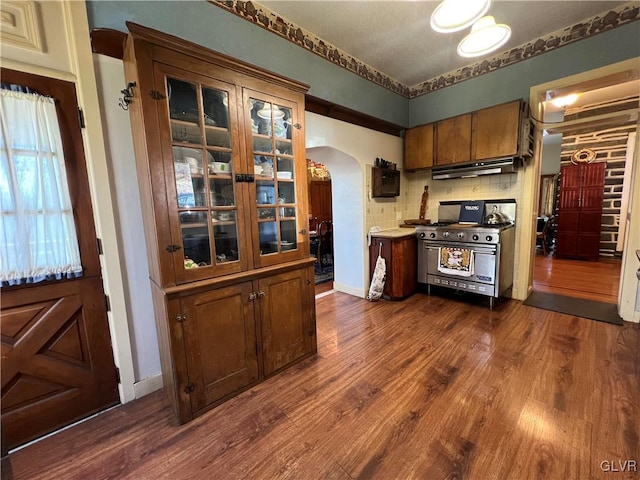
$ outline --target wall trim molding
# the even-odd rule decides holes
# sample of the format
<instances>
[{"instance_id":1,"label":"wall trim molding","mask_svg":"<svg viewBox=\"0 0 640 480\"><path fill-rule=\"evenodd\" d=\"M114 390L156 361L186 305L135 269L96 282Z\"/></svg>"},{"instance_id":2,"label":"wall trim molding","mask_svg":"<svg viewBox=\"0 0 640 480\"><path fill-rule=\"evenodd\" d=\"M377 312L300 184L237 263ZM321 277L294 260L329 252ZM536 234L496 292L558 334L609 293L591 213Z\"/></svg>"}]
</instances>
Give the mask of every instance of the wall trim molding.
<instances>
[{"instance_id":1,"label":"wall trim molding","mask_svg":"<svg viewBox=\"0 0 640 480\"><path fill-rule=\"evenodd\" d=\"M208 2L287 40L359 76L393 92L408 98L415 98L503 68L612 29L640 20L640 7L637 2L629 2L590 18L584 21L567 27L491 57L446 73L412 86L405 85L334 46L301 27L284 19L266 7L250 1L236 0L208 0Z\"/></svg>"},{"instance_id":2,"label":"wall trim molding","mask_svg":"<svg viewBox=\"0 0 640 480\"><path fill-rule=\"evenodd\" d=\"M17 47L35 51L44 54L46 50L40 27L42 20L40 16L40 10L34 1L24 1L4 0L0 6L0 29L2 33L2 39L3 43Z\"/></svg>"},{"instance_id":3,"label":"wall trim molding","mask_svg":"<svg viewBox=\"0 0 640 480\"><path fill-rule=\"evenodd\" d=\"M158 374L145 378L133 384L135 399L138 399L163 388L163 381L162 374L158 372Z\"/></svg>"}]
</instances>

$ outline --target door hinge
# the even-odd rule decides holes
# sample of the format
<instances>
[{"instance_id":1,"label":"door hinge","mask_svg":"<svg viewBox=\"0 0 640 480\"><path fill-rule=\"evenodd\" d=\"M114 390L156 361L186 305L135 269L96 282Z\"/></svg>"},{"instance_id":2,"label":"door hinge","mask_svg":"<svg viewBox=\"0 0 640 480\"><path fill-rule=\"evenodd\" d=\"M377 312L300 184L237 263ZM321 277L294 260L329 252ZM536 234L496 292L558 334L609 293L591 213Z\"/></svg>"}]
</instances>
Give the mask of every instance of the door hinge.
<instances>
[{"instance_id":1,"label":"door hinge","mask_svg":"<svg viewBox=\"0 0 640 480\"><path fill-rule=\"evenodd\" d=\"M176 321L180 322L184 322L185 321L187 317L186 314L180 313L176 315Z\"/></svg>"},{"instance_id":2,"label":"door hinge","mask_svg":"<svg viewBox=\"0 0 640 480\"><path fill-rule=\"evenodd\" d=\"M184 390L185 393L190 394L194 392L195 388L195 384L191 383L187 385Z\"/></svg>"},{"instance_id":3,"label":"door hinge","mask_svg":"<svg viewBox=\"0 0 640 480\"><path fill-rule=\"evenodd\" d=\"M156 90L151 90L149 93L150 96L155 100L161 100L166 98L167 97L163 94Z\"/></svg>"},{"instance_id":4,"label":"door hinge","mask_svg":"<svg viewBox=\"0 0 640 480\"><path fill-rule=\"evenodd\" d=\"M111 311L110 300L109 295L104 294L105 302L106 311L109 312Z\"/></svg>"},{"instance_id":5,"label":"door hinge","mask_svg":"<svg viewBox=\"0 0 640 480\"><path fill-rule=\"evenodd\" d=\"M121 377L119 368L117 367L115 367L115 369L116 383L118 384L122 383L121 381Z\"/></svg>"},{"instance_id":6,"label":"door hinge","mask_svg":"<svg viewBox=\"0 0 640 480\"><path fill-rule=\"evenodd\" d=\"M97 248L98 253L99 255L103 255L103 247L102 242L100 238L96 238Z\"/></svg>"},{"instance_id":7,"label":"door hinge","mask_svg":"<svg viewBox=\"0 0 640 480\"><path fill-rule=\"evenodd\" d=\"M171 253L173 253L181 249L181 246L173 244L166 246L166 250Z\"/></svg>"},{"instance_id":8,"label":"door hinge","mask_svg":"<svg viewBox=\"0 0 640 480\"><path fill-rule=\"evenodd\" d=\"M86 128L85 120L84 118L84 114L82 108L78 107L78 117L81 129L82 128Z\"/></svg>"}]
</instances>

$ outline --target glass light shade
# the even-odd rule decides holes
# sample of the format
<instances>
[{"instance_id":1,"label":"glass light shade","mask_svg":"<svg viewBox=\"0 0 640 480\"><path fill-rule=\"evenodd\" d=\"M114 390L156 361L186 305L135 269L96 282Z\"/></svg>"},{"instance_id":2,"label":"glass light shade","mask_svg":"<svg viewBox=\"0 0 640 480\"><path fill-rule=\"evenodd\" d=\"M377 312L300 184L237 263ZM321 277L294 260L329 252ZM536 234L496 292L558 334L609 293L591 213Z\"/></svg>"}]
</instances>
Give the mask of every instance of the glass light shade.
<instances>
[{"instance_id":1,"label":"glass light shade","mask_svg":"<svg viewBox=\"0 0 640 480\"><path fill-rule=\"evenodd\" d=\"M443 0L436 8L431 16L430 23L433 30L443 33L454 32L464 29L470 26L488 12L490 5L490 0Z\"/></svg>"},{"instance_id":2,"label":"glass light shade","mask_svg":"<svg viewBox=\"0 0 640 480\"><path fill-rule=\"evenodd\" d=\"M505 24L496 24L493 16L485 16L473 24L471 31L459 44L457 50L458 55L467 58L481 56L491 52L503 46L509 39L511 35L511 30L509 26Z\"/></svg>"},{"instance_id":3,"label":"glass light shade","mask_svg":"<svg viewBox=\"0 0 640 480\"><path fill-rule=\"evenodd\" d=\"M261 118L269 120L273 117L275 119L280 119L284 118L284 112L279 109L277 105L272 106L269 104L265 104L265 106L256 113Z\"/></svg>"},{"instance_id":4,"label":"glass light shade","mask_svg":"<svg viewBox=\"0 0 640 480\"><path fill-rule=\"evenodd\" d=\"M551 99L551 103L558 108L562 108L571 105L577 101L579 94L574 92L573 94L569 94Z\"/></svg>"}]
</instances>

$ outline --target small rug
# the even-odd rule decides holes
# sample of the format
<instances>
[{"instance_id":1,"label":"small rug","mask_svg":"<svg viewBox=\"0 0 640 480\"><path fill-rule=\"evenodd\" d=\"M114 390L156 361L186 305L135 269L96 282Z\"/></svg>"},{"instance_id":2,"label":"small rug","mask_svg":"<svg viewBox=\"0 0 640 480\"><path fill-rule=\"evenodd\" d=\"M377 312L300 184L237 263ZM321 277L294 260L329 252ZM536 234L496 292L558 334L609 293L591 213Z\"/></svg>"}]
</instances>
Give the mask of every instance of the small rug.
<instances>
[{"instance_id":1,"label":"small rug","mask_svg":"<svg viewBox=\"0 0 640 480\"><path fill-rule=\"evenodd\" d=\"M333 267L331 266L326 266L321 273L317 267L315 273L315 283L316 285L330 281L334 280Z\"/></svg>"},{"instance_id":2,"label":"small rug","mask_svg":"<svg viewBox=\"0 0 640 480\"><path fill-rule=\"evenodd\" d=\"M618 325L622 325L623 321L617 312L617 306L613 304L553 294L533 291L530 295L524 302L525 305L581 317Z\"/></svg>"}]
</instances>

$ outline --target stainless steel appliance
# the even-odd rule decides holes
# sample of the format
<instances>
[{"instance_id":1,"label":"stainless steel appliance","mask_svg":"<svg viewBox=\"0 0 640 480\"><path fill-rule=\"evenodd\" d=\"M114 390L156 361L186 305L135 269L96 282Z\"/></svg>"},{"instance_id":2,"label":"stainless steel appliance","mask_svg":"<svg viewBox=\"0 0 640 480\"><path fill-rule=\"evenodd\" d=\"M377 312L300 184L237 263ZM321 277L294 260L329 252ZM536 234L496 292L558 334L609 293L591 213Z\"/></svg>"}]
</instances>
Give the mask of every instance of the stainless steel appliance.
<instances>
[{"instance_id":1,"label":"stainless steel appliance","mask_svg":"<svg viewBox=\"0 0 640 480\"><path fill-rule=\"evenodd\" d=\"M461 218L468 220L462 208L473 209L473 202L454 201L440 202L438 212L438 223L416 226L416 234L419 242L418 259L418 282L427 285L427 292L431 293L431 284L488 296L491 310L494 304L494 299L505 294L512 288L515 244L515 228L516 204L515 199L482 200L476 203L482 211L477 215L478 221L461 223ZM473 267L470 271L462 273L452 273L441 267L443 247L447 251L463 249L473 253ZM499 212L506 222L499 224L494 223L496 216L489 214ZM492 224L483 223L485 218L491 220Z\"/></svg>"}]
</instances>

